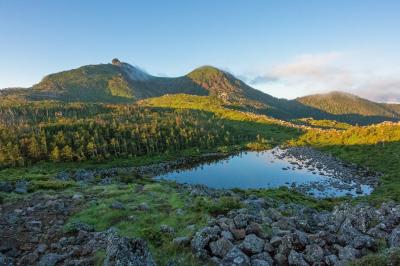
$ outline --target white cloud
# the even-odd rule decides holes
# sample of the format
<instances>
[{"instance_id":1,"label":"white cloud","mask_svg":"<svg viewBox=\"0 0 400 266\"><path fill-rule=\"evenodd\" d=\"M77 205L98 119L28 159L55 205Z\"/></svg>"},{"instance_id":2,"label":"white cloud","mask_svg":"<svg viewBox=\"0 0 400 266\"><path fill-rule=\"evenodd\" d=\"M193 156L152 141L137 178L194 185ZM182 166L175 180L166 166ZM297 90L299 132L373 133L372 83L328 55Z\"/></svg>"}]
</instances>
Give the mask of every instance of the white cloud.
<instances>
[{"instance_id":1,"label":"white cloud","mask_svg":"<svg viewBox=\"0 0 400 266\"><path fill-rule=\"evenodd\" d=\"M347 54L339 52L328 52L330 53L310 54L304 54L296 57L286 63L276 65L270 68L261 75L255 76L250 82L255 87L273 95L280 97L293 98L309 94L336 90L347 91L372 100L386 102L400 102L400 69L396 69L389 65L385 67L371 65L355 64L354 59Z\"/></svg>"}]
</instances>

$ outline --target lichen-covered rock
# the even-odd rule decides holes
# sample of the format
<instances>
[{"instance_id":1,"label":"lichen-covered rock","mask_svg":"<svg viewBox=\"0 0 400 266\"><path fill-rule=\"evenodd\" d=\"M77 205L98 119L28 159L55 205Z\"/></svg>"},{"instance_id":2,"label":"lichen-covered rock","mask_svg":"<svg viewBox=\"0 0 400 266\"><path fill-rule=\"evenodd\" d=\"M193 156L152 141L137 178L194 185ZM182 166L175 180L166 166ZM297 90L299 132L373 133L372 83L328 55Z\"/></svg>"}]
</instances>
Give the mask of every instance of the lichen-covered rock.
<instances>
[{"instance_id":1,"label":"lichen-covered rock","mask_svg":"<svg viewBox=\"0 0 400 266\"><path fill-rule=\"evenodd\" d=\"M221 263L221 265L226 266L250 266L250 261L249 257L245 254L237 247L233 247L226 255L223 259Z\"/></svg>"},{"instance_id":2,"label":"lichen-covered rock","mask_svg":"<svg viewBox=\"0 0 400 266\"><path fill-rule=\"evenodd\" d=\"M393 230L389 236L388 243L389 243L389 247L400 247L400 227L398 227L394 229Z\"/></svg>"},{"instance_id":3,"label":"lichen-covered rock","mask_svg":"<svg viewBox=\"0 0 400 266\"><path fill-rule=\"evenodd\" d=\"M311 244L307 246L305 250L305 258L308 262L312 264L314 263L321 262L324 258L324 252L322 248L319 245L315 244Z\"/></svg>"},{"instance_id":4,"label":"lichen-covered rock","mask_svg":"<svg viewBox=\"0 0 400 266\"><path fill-rule=\"evenodd\" d=\"M303 254L299 253L294 250L291 250L288 257L288 264L291 266L309 266L309 265L304 259Z\"/></svg>"},{"instance_id":5,"label":"lichen-covered rock","mask_svg":"<svg viewBox=\"0 0 400 266\"><path fill-rule=\"evenodd\" d=\"M209 245L212 255L222 258L232 249L233 245L228 239L222 237L222 238L219 239L210 243Z\"/></svg>"},{"instance_id":6,"label":"lichen-covered rock","mask_svg":"<svg viewBox=\"0 0 400 266\"><path fill-rule=\"evenodd\" d=\"M254 234L250 234L249 236L248 234L240 245L240 247L245 253L250 254L254 254L262 252L264 247L265 241Z\"/></svg>"},{"instance_id":7,"label":"lichen-covered rock","mask_svg":"<svg viewBox=\"0 0 400 266\"><path fill-rule=\"evenodd\" d=\"M109 234L106 252L106 256L104 262L104 266L153 266L155 265L154 261L146 244L142 239L136 239L124 237L120 237L114 234Z\"/></svg>"},{"instance_id":8,"label":"lichen-covered rock","mask_svg":"<svg viewBox=\"0 0 400 266\"><path fill-rule=\"evenodd\" d=\"M358 250L348 245L344 247L339 250L339 258L340 260L349 261L353 260L359 257L360 253Z\"/></svg>"},{"instance_id":9,"label":"lichen-covered rock","mask_svg":"<svg viewBox=\"0 0 400 266\"><path fill-rule=\"evenodd\" d=\"M201 257L207 256L207 252L205 250L206 246L208 245L210 241L214 241L218 239L219 237L220 229L217 225L213 227L206 227L197 232L191 242L192 249L196 255L196 256Z\"/></svg>"}]
</instances>

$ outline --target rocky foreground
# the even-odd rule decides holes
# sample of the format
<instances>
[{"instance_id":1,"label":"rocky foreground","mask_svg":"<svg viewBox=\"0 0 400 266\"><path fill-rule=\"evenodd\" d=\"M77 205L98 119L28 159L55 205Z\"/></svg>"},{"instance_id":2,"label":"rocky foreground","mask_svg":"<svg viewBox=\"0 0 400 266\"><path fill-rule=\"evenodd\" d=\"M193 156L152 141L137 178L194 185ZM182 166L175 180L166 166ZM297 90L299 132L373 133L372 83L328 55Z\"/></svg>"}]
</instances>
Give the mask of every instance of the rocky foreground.
<instances>
[{"instance_id":1,"label":"rocky foreground","mask_svg":"<svg viewBox=\"0 0 400 266\"><path fill-rule=\"evenodd\" d=\"M230 190L218 190L196 185L178 185L176 190L189 195L188 207L198 197L208 197L216 200L227 195L240 198L242 208L230 210L227 214L208 218L208 225L188 235L177 235L174 229L166 225L161 226L159 233L172 235L171 244L189 250L198 258L202 265L250 265L254 266L269 265L343 265L367 255L388 247L388 254L397 250L400 246L400 206L393 203L385 203L377 209L365 203L356 205L344 204L337 206L331 211L319 211L299 204L285 203L267 197L261 198L254 195L244 196ZM123 237L112 227L105 231L96 232L91 225L78 222L70 224L67 231L65 227L68 217L97 199L92 195L73 194L68 196L59 194L41 196L33 195L21 201L2 205L0 221L0 265L152 265L156 264L146 242L142 239ZM114 209L126 208L122 202L115 202L109 208ZM183 262L171 261L167 265L188 265ZM145 211L150 207L143 204L135 208ZM400 261L394 261L395 266Z\"/></svg>"},{"instance_id":2,"label":"rocky foreground","mask_svg":"<svg viewBox=\"0 0 400 266\"><path fill-rule=\"evenodd\" d=\"M313 265L346 265L350 262L376 251L384 246L394 249L400 247L400 206L392 203L383 204L380 208L374 208L365 203L354 206L347 204L338 205L332 212L327 211L319 212L309 208L297 205L283 204L277 207L272 207L265 199L251 197L245 200L246 208L231 211L225 216L220 216L210 221L209 226L203 228L197 232L191 241L191 246L196 255L204 259L209 259L217 265L248 265L257 266L280 265L296 265L300 266Z\"/></svg>"}]
</instances>

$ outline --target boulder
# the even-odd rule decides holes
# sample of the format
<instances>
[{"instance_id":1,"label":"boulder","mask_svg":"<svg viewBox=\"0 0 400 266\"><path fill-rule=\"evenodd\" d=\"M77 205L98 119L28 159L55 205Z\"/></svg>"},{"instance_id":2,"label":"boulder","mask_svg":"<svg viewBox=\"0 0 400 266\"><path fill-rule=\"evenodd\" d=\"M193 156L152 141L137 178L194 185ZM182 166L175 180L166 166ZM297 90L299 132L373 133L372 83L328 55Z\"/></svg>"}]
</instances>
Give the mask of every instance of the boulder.
<instances>
[{"instance_id":1,"label":"boulder","mask_svg":"<svg viewBox=\"0 0 400 266\"><path fill-rule=\"evenodd\" d=\"M207 253L205 249L207 245L208 245L210 241L214 241L218 239L219 237L220 230L218 226L213 226L215 227L206 227L197 232L196 233L191 242L191 245L192 249L196 255L196 256L201 257L203 257L207 255Z\"/></svg>"},{"instance_id":2,"label":"boulder","mask_svg":"<svg viewBox=\"0 0 400 266\"><path fill-rule=\"evenodd\" d=\"M326 256L324 260L325 263L329 266L333 266L337 264L339 260L337 256L333 254Z\"/></svg>"},{"instance_id":3,"label":"boulder","mask_svg":"<svg viewBox=\"0 0 400 266\"><path fill-rule=\"evenodd\" d=\"M250 254L254 254L262 252L264 247L265 241L254 234L250 234L249 236L248 234L240 245L240 247L245 253Z\"/></svg>"},{"instance_id":4,"label":"boulder","mask_svg":"<svg viewBox=\"0 0 400 266\"><path fill-rule=\"evenodd\" d=\"M229 229L235 239L238 240L244 239L246 235L246 233L245 229L239 229L235 227L230 227Z\"/></svg>"},{"instance_id":5,"label":"boulder","mask_svg":"<svg viewBox=\"0 0 400 266\"><path fill-rule=\"evenodd\" d=\"M340 260L349 261L353 260L359 257L360 254L358 250L349 245L344 247L340 249L339 250L339 258Z\"/></svg>"},{"instance_id":6,"label":"boulder","mask_svg":"<svg viewBox=\"0 0 400 266\"><path fill-rule=\"evenodd\" d=\"M283 266L288 265L288 260L287 256L281 253L277 253L274 257L274 261L276 265Z\"/></svg>"},{"instance_id":7,"label":"boulder","mask_svg":"<svg viewBox=\"0 0 400 266\"><path fill-rule=\"evenodd\" d=\"M110 234L107 240L106 256L104 260L104 266L123 266L127 265L138 266L154 266L155 263L146 244L142 239L134 238L120 237L115 234Z\"/></svg>"},{"instance_id":8,"label":"boulder","mask_svg":"<svg viewBox=\"0 0 400 266\"><path fill-rule=\"evenodd\" d=\"M303 254L296 252L298 251L292 250L291 250L288 257L288 261L289 265L298 266L309 266L309 265L304 259Z\"/></svg>"},{"instance_id":9,"label":"boulder","mask_svg":"<svg viewBox=\"0 0 400 266\"><path fill-rule=\"evenodd\" d=\"M324 252L322 248L319 245L315 244L309 244L311 245L307 245L305 251L305 258L309 263L313 264L319 262L321 262L324 258Z\"/></svg>"},{"instance_id":10,"label":"boulder","mask_svg":"<svg viewBox=\"0 0 400 266\"><path fill-rule=\"evenodd\" d=\"M270 243L274 248L277 248L282 242L282 237L276 236L275 236L271 238Z\"/></svg>"},{"instance_id":11,"label":"boulder","mask_svg":"<svg viewBox=\"0 0 400 266\"><path fill-rule=\"evenodd\" d=\"M226 254L221 263L222 266L251 266L249 257L245 254L237 247L234 247Z\"/></svg>"},{"instance_id":12,"label":"boulder","mask_svg":"<svg viewBox=\"0 0 400 266\"><path fill-rule=\"evenodd\" d=\"M210 242L209 246L211 251L212 255L222 258L232 249L233 245L228 239L222 237L216 241Z\"/></svg>"},{"instance_id":13,"label":"boulder","mask_svg":"<svg viewBox=\"0 0 400 266\"><path fill-rule=\"evenodd\" d=\"M235 224L237 228L246 228L248 223L248 218L246 214L240 214L236 215L233 219L234 223Z\"/></svg>"},{"instance_id":14,"label":"boulder","mask_svg":"<svg viewBox=\"0 0 400 266\"><path fill-rule=\"evenodd\" d=\"M389 236L388 241L389 247L400 247L400 227L396 227L398 228L393 229Z\"/></svg>"},{"instance_id":15,"label":"boulder","mask_svg":"<svg viewBox=\"0 0 400 266\"><path fill-rule=\"evenodd\" d=\"M251 257L252 262L254 260L259 260L266 261L271 265L273 265L273 260L271 256L268 252L263 252L256 254L252 256Z\"/></svg>"},{"instance_id":16,"label":"boulder","mask_svg":"<svg viewBox=\"0 0 400 266\"><path fill-rule=\"evenodd\" d=\"M222 231L221 234L221 236L231 241L235 240L234 239L234 238L233 234L229 231Z\"/></svg>"}]
</instances>

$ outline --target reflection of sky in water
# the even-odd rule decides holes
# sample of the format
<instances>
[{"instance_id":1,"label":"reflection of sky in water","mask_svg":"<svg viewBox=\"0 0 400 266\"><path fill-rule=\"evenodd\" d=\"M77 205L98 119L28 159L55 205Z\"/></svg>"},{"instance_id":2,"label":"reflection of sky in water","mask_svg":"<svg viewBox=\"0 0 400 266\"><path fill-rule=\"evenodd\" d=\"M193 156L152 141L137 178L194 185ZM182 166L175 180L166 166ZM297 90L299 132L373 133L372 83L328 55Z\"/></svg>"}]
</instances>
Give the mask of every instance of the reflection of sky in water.
<instances>
[{"instance_id":1,"label":"reflection of sky in water","mask_svg":"<svg viewBox=\"0 0 400 266\"><path fill-rule=\"evenodd\" d=\"M317 196L343 196L350 191L331 187L330 182L339 180L322 175L317 170L315 175L306 168L298 169L297 165L291 165L287 159L281 159L275 158L271 151L263 152L248 152L239 154L223 160L187 170L174 171L157 177L163 179L173 180L180 183L197 184L203 184L215 188L240 188L244 189L251 188L274 188L282 186L290 186L294 181L297 186L309 184L315 182L323 185L324 189L322 192L315 189L310 190ZM371 187L362 185L363 194L369 194L371 191ZM356 195L354 188L351 194ZM290 168L288 171L281 168ZM297 169L292 170L293 166Z\"/></svg>"}]
</instances>

